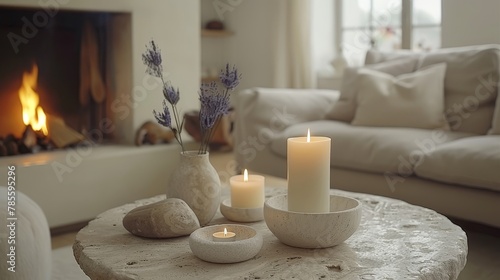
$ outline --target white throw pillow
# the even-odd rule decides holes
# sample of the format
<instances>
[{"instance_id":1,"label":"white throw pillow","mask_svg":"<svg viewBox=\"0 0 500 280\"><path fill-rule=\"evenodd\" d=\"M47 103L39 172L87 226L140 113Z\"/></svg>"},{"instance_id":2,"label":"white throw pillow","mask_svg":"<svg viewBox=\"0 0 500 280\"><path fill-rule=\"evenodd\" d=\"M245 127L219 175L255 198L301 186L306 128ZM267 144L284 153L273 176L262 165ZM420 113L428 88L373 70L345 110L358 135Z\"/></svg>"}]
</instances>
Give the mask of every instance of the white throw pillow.
<instances>
[{"instance_id":1,"label":"white throw pillow","mask_svg":"<svg viewBox=\"0 0 500 280\"><path fill-rule=\"evenodd\" d=\"M402 75L395 77L388 74L368 69L363 69L359 70L359 81L357 97L357 106L354 118L351 124L361 126L398 127L404 127L430 129L440 128L450 130L444 116L444 78L446 70L446 63L440 63L422 69L416 72Z\"/></svg>"},{"instance_id":2,"label":"white throw pillow","mask_svg":"<svg viewBox=\"0 0 500 280\"><path fill-rule=\"evenodd\" d=\"M358 71L361 69L368 68L389 74L395 76L412 72L416 70L418 59L418 57L412 57L410 58L398 59L375 64L367 65L364 67L349 67L345 69L342 79L342 82L340 90L341 94L339 100L335 102L329 112L327 113L326 118L339 121L350 122L353 120L356 108L356 94L358 90Z\"/></svg>"}]
</instances>

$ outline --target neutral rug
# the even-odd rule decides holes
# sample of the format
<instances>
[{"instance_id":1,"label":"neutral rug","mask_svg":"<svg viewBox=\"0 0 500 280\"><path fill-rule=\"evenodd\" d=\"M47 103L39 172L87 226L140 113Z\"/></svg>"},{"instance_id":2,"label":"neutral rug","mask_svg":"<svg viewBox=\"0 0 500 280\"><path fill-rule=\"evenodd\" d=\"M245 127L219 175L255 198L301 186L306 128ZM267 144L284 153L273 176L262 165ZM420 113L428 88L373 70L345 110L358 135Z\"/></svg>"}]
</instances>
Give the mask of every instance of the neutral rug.
<instances>
[{"instance_id":1,"label":"neutral rug","mask_svg":"<svg viewBox=\"0 0 500 280\"><path fill-rule=\"evenodd\" d=\"M90 278L86 276L77 263L73 255L72 246L66 246L53 250L52 251L52 280L89 280Z\"/></svg>"}]
</instances>

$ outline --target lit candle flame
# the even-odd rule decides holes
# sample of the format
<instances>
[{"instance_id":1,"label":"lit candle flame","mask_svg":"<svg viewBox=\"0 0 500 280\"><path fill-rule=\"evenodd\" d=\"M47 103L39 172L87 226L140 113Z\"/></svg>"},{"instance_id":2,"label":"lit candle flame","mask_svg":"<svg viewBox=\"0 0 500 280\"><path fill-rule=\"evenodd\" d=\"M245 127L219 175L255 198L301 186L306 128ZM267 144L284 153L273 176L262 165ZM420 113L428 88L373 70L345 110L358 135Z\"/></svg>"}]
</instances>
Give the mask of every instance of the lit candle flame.
<instances>
[{"instance_id":1,"label":"lit candle flame","mask_svg":"<svg viewBox=\"0 0 500 280\"><path fill-rule=\"evenodd\" d=\"M310 129L308 129L307 136L307 142L310 142Z\"/></svg>"},{"instance_id":2,"label":"lit candle flame","mask_svg":"<svg viewBox=\"0 0 500 280\"><path fill-rule=\"evenodd\" d=\"M246 168L244 171L244 175L243 176L244 182L247 182L248 180L248 172Z\"/></svg>"},{"instance_id":3,"label":"lit candle flame","mask_svg":"<svg viewBox=\"0 0 500 280\"><path fill-rule=\"evenodd\" d=\"M227 237L227 230L228 229L224 228L224 237Z\"/></svg>"}]
</instances>

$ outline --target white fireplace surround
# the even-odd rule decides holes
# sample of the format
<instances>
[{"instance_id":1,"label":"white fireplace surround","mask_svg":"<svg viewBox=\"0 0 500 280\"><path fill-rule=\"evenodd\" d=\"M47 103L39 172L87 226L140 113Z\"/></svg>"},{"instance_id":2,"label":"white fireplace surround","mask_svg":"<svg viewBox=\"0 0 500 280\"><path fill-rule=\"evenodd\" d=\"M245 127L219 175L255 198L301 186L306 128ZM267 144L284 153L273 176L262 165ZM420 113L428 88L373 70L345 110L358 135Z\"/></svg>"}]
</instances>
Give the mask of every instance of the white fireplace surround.
<instances>
[{"instance_id":1,"label":"white fireplace surround","mask_svg":"<svg viewBox=\"0 0 500 280\"><path fill-rule=\"evenodd\" d=\"M164 192L171 172L178 161L180 148L176 144L147 147L133 147L135 132L145 121L153 119L152 110L161 108L162 95L160 84L145 74L141 56L148 41L154 39L162 49L165 74L168 80L181 89L181 99L178 106L181 111L196 109L198 104L197 95L200 77L200 20L199 1L169 0L147 0L143 1L125 0L88 0L84 1L68 0L0 0L0 7L18 7L39 9L40 20L57 10L113 12L112 23L114 30L122 31L113 33L111 54L114 61L107 71L115 78L108 83L115 95L111 109L114 114L113 129L120 145L83 147L39 154L0 158L0 185L7 185L7 165L17 165L16 189L26 194L39 204L47 217L50 227L55 228L91 219L105 210L130 201L158 194Z\"/></svg>"}]
</instances>

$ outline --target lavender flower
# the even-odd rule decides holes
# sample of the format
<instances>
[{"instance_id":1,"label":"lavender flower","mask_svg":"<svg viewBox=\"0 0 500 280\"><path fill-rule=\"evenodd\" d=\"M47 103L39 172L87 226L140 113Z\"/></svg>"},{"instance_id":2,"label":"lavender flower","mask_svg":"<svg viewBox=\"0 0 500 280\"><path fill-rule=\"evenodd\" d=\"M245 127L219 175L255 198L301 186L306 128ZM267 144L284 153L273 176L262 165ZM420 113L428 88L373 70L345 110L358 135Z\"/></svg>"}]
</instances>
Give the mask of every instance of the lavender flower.
<instances>
[{"instance_id":1,"label":"lavender flower","mask_svg":"<svg viewBox=\"0 0 500 280\"><path fill-rule=\"evenodd\" d=\"M170 104L175 105L176 105L180 98L180 94L178 89L177 88L177 92L172 85L167 85L165 84L163 88L163 93L165 98Z\"/></svg>"},{"instance_id":2,"label":"lavender flower","mask_svg":"<svg viewBox=\"0 0 500 280\"><path fill-rule=\"evenodd\" d=\"M147 67L146 72L151 75L157 77L161 78L163 74L162 59L161 54L161 50L158 48L153 40L151 40L148 47L148 45L146 45L146 52L142 54L142 58L143 62Z\"/></svg>"},{"instance_id":3,"label":"lavender flower","mask_svg":"<svg viewBox=\"0 0 500 280\"><path fill-rule=\"evenodd\" d=\"M201 107L200 114L200 125L203 130L208 130L214 127L219 117L228 113L230 105L229 104L229 99L227 96L216 94L206 94L201 93L200 96Z\"/></svg>"},{"instance_id":4,"label":"lavender flower","mask_svg":"<svg viewBox=\"0 0 500 280\"><path fill-rule=\"evenodd\" d=\"M229 92L233 90L239 85L241 76L234 65L231 70L228 63L226 64L225 71L221 70L219 78L223 87L221 90L216 82L201 85L199 99L201 103L201 107L199 115L200 121L200 125L202 132L202 136L199 153L202 154L207 152L218 122L224 114L228 114L230 107ZM184 120L179 113L176 105L179 101L180 97L179 89L175 89L169 82L164 81L161 51L152 39L146 47L146 51L142 55L143 62L146 66L146 72L150 75L161 79L163 86L162 90L164 97L162 111L153 110L153 114L158 123L163 126L170 128L173 132L176 140L181 146L182 151L185 151L182 139L182 131Z\"/></svg>"},{"instance_id":5,"label":"lavender flower","mask_svg":"<svg viewBox=\"0 0 500 280\"><path fill-rule=\"evenodd\" d=\"M213 95L217 94L218 90L218 88L216 82L211 82L209 83L203 83L200 88L200 99L201 97L202 96Z\"/></svg>"},{"instance_id":6,"label":"lavender flower","mask_svg":"<svg viewBox=\"0 0 500 280\"><path fill-rule=\"evenodd\" d=\"M171 118L169 110L165 101L163 101L163 110L162 112L158 112L155 110L153 110L153 113L156 119L159 124L172 129L171 124Z\"/></svg>"},{"instance_id":7,"label":"lavender flower","mask_svg":"<svg viewBox=\"0 0 500 280\"><path fill-rule=\"evenodd\" d=\"M239 85L241 77L241 74L237 74L239 73L234 65L231 71L229 68L229 64L226 64L225 73L223 69L220 71L219 78L222 84L229 90L233 90Z\"/></svg>"}]
</instances>

